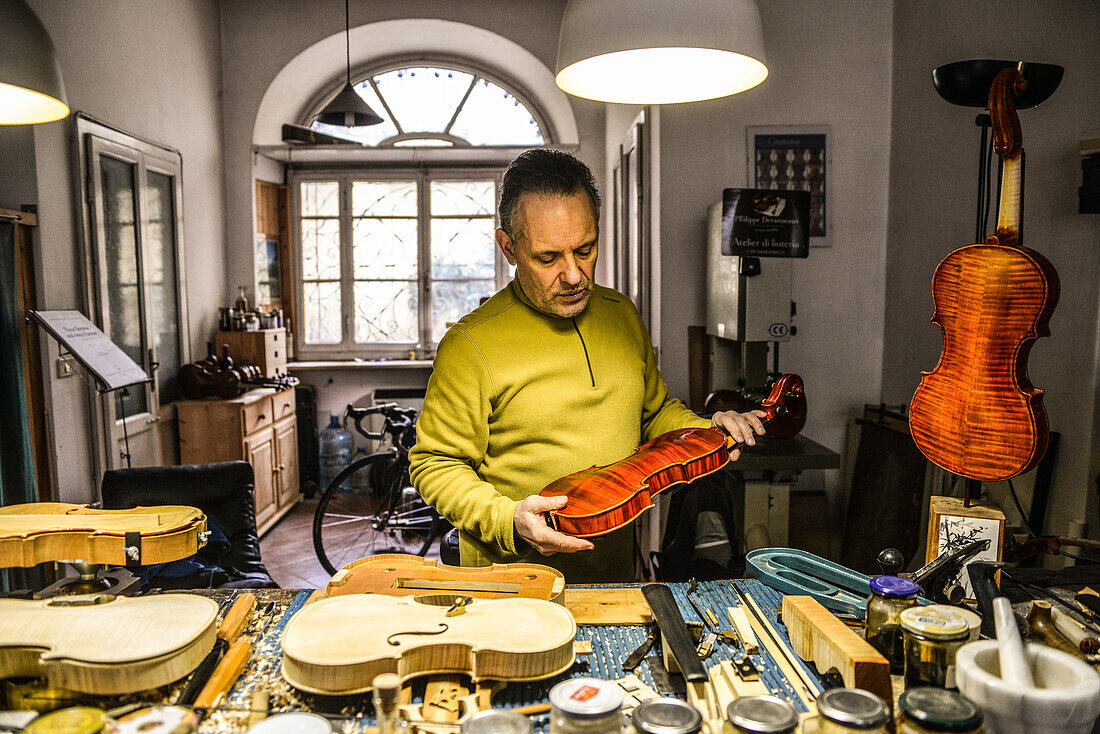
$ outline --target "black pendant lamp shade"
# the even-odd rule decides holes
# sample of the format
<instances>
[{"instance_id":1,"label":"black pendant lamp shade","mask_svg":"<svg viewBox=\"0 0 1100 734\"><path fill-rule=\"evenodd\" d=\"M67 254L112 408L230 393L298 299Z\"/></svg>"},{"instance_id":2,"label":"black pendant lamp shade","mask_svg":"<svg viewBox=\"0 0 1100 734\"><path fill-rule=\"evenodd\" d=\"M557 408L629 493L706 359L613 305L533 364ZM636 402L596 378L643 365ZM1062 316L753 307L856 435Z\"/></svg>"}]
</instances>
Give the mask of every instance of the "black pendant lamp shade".
<instances>
[{"instance_id":1,"label":"black pendant lamp shade","mask_svg":"<svg viewBox=\"0 0 1100 734\"><path fill-rule=\"evenodd\" d=\"M313 118L318 122L329 125L348 127L357 127L374 125L384 122L382 118L372 110L353 88L349 81L336 96Z\"/></svg>"},{"instance_id":2,"label":"black pendant lamp shade","mask_svg":"<svg viewBox=\"0 0 1100 734\"><path fill-rule=\"evenodd\" d=\"M344 127L362 127L383 123L383 118L373 111L354 89L350 81L350 33L349 0L345 0L345 30L347 61L347 72L346 83L339 93L314 117L315 121L323 124Z\"/></svg>"}]
</instances>

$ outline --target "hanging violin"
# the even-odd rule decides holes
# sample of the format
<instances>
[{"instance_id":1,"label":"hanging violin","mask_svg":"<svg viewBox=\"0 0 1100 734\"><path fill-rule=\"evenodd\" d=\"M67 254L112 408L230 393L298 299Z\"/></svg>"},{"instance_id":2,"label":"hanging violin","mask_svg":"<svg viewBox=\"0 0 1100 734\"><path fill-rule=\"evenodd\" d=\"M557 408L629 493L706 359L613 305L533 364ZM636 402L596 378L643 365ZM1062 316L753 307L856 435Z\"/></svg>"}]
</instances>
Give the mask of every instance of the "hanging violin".
<instances>
[{"instance_id":1,"label":"hanging violin","mask_svg":"<svg viewBox=\"0 0 1100 734\"><path fill-rule=\"evenodd\" d=\"M933 277L934 321L943 331L943 350L936 368L924 373L911 403L909 423L914 442L929 460L949 471L976 481L1002 481L1032 469L1046 452L1049 430L1042 392L1028 380L1027 360L1034 340L1050 334L1048 324L1059 297L1059 278L1052 264L1039 253L1021 245L1023 155L1021 130L1012 98L1022 93L1027 83L1017 68L1000 71L990 89L989 102L996 150L1003 160L997 232L983 243L965 246L950 253L938 266Z\"/></svg>"},{"instance_id":2,"label":"hanging violin","mask_svg":"<svg viewBox=\"0 0 1100 734\"><path fill-rule=\"evenodd\" d=\"M743 444L729 446L730 437L716 428L687 428L671 431L656 437L638 447L631 456L609 465L594 467L565 476L549 484L540 493L541 497L565 495L570 499L565 507L548 513L548 522L556 530L577 537L591 537L605 534L630 523L653 506L654 497L668 488L687 483L718 470L728 463L731 451L741 448ZM785 374L777 380L760 408L765 414L763 421L767 423L792 410L805 412L805 396L803 382L797 374Z\"/></svg>"}]
</instances>

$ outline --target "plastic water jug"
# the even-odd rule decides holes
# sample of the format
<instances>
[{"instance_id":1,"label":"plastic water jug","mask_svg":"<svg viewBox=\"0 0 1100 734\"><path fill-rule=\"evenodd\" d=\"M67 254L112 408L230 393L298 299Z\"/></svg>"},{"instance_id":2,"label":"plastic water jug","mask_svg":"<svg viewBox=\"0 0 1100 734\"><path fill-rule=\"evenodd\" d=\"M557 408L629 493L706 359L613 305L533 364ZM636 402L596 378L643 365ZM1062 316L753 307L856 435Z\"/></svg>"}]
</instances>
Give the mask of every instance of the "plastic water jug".
<instances>
[{"instance_id":1,"label":"plastic water jug","mask_svg":"<svg viewBox=\"0 0 1100 734\"><path fill-rule=\"evenodd\" d=\"M329 424L319 435L319 457L321 486L326 489L336 476L349 464L352 454L352 435L342 427L337 416L331 415ZM350 479L346 478L341 486L342 490L350 489Z\"/></svg>"}]
</instances>

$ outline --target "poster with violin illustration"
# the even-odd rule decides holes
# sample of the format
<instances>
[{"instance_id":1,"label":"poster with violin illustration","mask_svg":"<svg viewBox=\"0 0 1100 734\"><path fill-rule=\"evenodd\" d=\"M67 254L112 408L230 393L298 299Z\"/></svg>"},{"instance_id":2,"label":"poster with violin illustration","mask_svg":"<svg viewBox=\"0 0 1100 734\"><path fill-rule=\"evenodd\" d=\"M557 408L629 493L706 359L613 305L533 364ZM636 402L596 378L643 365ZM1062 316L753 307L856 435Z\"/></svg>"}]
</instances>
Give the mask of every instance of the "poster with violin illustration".
<instances>
[{"instance_id":1,"label":"poster with violin illustration","mask_svg":"<svg viewBox=\"0 0 1100 734\"><path fill-rule=\"evenodd\" d=\"M830 246L831 225L827 213L828 171L831 164L828 148L829 126L763 126L747 128L748 181L750 186L761 189L800 191L809 193L809 233L811 246Z\"/></svg>"}]
</instances>

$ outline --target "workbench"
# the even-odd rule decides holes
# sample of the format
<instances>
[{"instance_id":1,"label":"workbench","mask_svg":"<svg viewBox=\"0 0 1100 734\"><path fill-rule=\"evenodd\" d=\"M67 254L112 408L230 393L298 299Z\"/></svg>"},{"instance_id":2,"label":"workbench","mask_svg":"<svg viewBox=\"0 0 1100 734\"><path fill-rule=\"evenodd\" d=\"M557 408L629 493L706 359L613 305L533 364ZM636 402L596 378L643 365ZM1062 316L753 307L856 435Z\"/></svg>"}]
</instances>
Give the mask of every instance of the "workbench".
<instances>
[{"instance_id":1,"label":"workbench","mask_svg":"<svg viewBox=\"0 0 1100 734\"><path fill-rule=\"evenodd\" d=\"M270 619L257 612L242 634L255 635L262 631L243 674L230 691L224 705L210 712L199 728L203 734L245 732L255 689L268 691L270 698L270 713L298 710L312 711L332 720L335 731L349 734L369 730L375 722L369 694L335 697L304 694L290 687L279 674L282 660L280 641L285 624L313 598L324 593L313 590L251 590L257 596L257 611L272 601ZM576 641L591 643L591 653L578 653L573 667L564 674L541 681L509 684L492 699L493 708L509 708L546 702L550 688L565 678L587 676L610 680L620 679L629 673L621 668L621 662L648 637L648 625L578 625ZM782 595L754 580L701 582L693 595L699 605L714 610L721 630L732 629L726 608L740 605L734 587L751 595L773 622ZM161 704L174 702L187 678L171 685L116 699L81 702L107 709L129 703ZM774 694L790 699L797 709L804 709L794 691L762 647L760 653L752 658L761 671L761 680ZM669 584L685 621L691 622L700 619L686 598L687 584ZM709 668L731 658L733 649L718 641L713 654L703 663ZM634 671L647 686L655 687L648 659ZM193 591L224 601L244 590ZM549 715L532 716L537 732L548 731ZM567 594L571 588L612 589L635 585L593 587L566 587ZM803 663L807 673L820 680L813 667ZM419 701L414 684L413 703ZM775 627L782 633L786 632L781 623Z\"/></svg>"}]
</instances>

